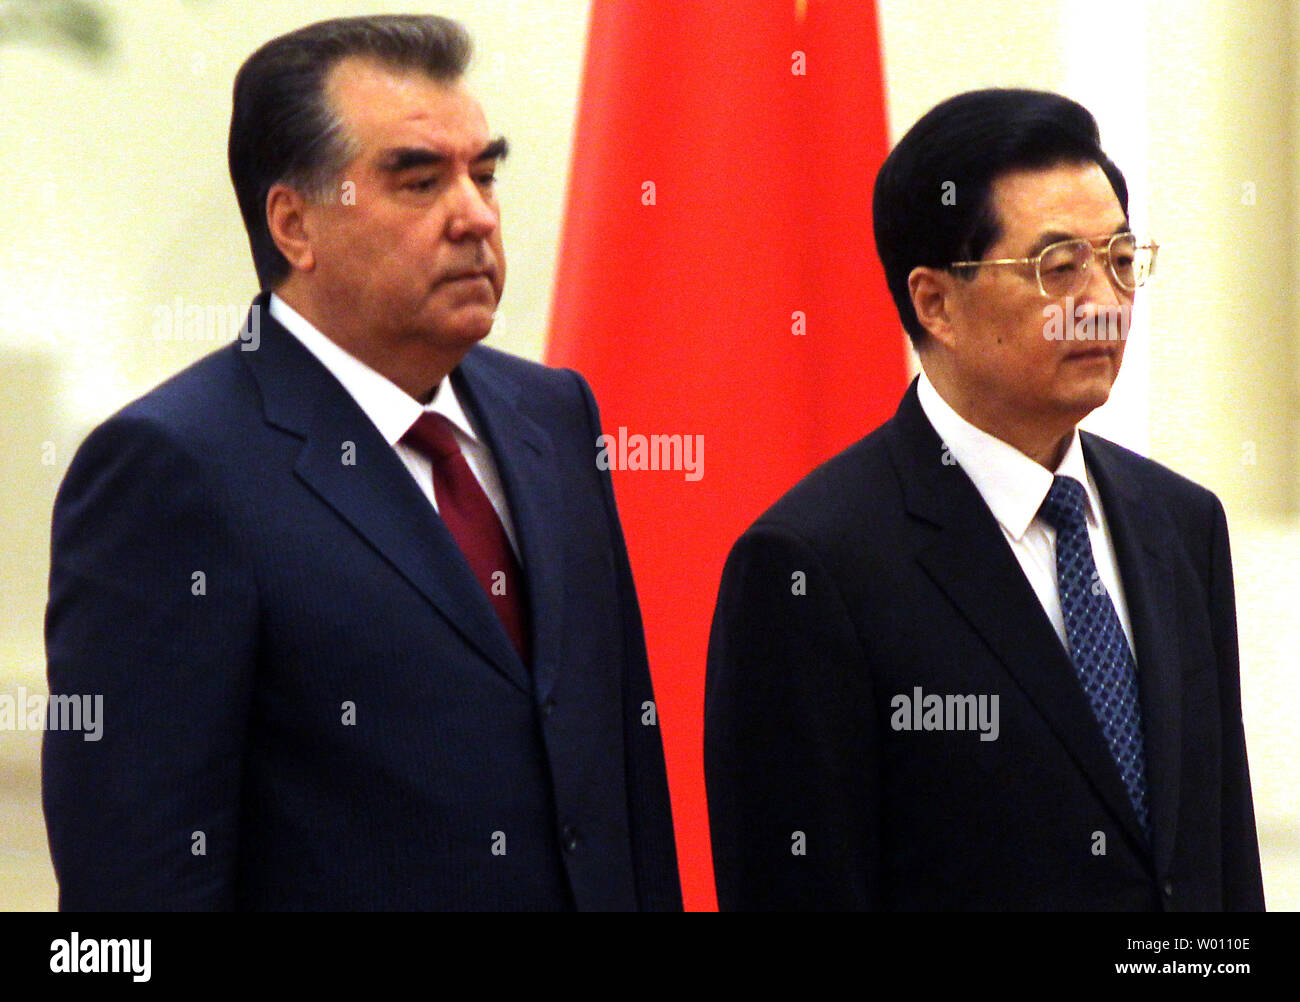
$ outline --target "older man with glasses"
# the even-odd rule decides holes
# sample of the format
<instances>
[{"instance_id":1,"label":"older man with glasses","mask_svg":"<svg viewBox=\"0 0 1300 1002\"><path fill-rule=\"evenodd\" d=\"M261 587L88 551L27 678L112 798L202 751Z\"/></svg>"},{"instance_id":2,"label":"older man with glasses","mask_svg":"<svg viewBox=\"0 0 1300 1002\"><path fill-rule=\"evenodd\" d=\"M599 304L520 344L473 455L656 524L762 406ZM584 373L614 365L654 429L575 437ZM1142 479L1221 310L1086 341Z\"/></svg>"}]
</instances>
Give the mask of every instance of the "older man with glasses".
<instances>
[{"instance_id":1,"label":"older man with glasses","mask_svg":"<svg viewBox=\"0 0 1300 1002\"><path fill-rule=\"evenodd\" d=\"M1077 428L1081 419L1106 401L1122 362L1133 298L1155 269L1156 245L1130 231L1125 178L1101 148L1096 122L1085 108L1057 94L987 89L959 95L930 110L903 138L881 169L874 195L875 236L888 284L923 367L891 421L805 478L742 536L725 567L710 645L705 724L706 773L719 901L723 908L1186 910L1261 910L1263 893L1241 715L1232 574L1224 512L1215 495L1145 458Z\"/></svg>"}]
</instances>

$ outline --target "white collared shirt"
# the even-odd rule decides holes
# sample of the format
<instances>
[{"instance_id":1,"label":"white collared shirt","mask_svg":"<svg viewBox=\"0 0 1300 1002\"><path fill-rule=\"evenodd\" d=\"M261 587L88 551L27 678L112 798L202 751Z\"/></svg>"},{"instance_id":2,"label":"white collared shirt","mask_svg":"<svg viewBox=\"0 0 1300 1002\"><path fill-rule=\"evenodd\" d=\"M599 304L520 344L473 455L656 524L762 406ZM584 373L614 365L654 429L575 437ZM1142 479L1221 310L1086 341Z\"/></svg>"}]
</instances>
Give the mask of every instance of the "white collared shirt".
<instances>
[{"instance_id":1,"label":"white collared shirt","mask_svg":"<svg viewBox=\"0 0 1300 1002\"><path fill-rule=\"evenodd\" d=\"M956 463L967 473L990 509L1067 652L1069 647L1057 584L1054 528L1036 515L1052 485L1054 474L1009 444L977 428L956 412L941 396L922 370L918 383L918 397L922 409ZM1113 602L1131 650L1133 646L1133 636L1117 560L1097 488L1087 468L1077 427L1055 474L1072 477L1083 485L1087 499L1087 522L1090 544L1100 580Z\"/></svg>"},{"instance_id":2,"label":"white collared shirt","mask_svg":"<svg viewBox=\"0 0 1300 1002\"><path fill-rule=\"evenodd\" d=\"M449 376L443 378L428 405L422 405L386 377L347 352L276 295L272 293L268 311L320 361L351 395L406 466L436 511L437 503L433 487L431 463L425 456L400 440L425 410L441 414L452 423L456 439L469 466L499 516L516 556L522 560L511 516L495 462L487 445L477 433L457 397Z\"/></svg>"}]
</instances>

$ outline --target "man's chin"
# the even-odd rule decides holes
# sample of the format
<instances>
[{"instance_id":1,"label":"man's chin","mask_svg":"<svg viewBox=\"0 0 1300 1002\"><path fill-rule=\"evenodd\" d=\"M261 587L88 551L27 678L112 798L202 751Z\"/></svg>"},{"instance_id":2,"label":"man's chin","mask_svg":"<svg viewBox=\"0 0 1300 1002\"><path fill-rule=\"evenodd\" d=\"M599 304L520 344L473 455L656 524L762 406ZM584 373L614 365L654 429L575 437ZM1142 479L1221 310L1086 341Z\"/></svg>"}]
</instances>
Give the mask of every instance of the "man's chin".
<instances>
[{"instance_id":1,"label":"man's chin","mask_svg":"<svg viewBox=\"0 0 1300 1002\"><path fill-rule=\"evenodd\" d=\"M1097 353L1071 358L1066 361L1063 375L1070 385L1066 393L1082 401L1090 401L1093 408L1106 402L1120 369L1121 358L1113 353Z\"/></svg>"},{"instance_id":2,"label":"man's chin","mask_svg":"<svg viewBox=\"0 0 1300 1002\"><path fill-rule=\"evenodd\" d=\"M462 311L458 316L449 319L445 318L430 329L437 330L437 338L440 342L470 346L486 338L493 328L495 315L492 309Z\"/></svg>"},{"instance_id":3,"label":"man's chin","mask_svg":"<svg viewBox=\"0 0 1300 1002\"><path fill-rule=\"evenodd\" d=\"M1105 404L1109 398L1114 379L1098 378L1074 386L1064 395L1063 408L1073 415L1076 423L1088 414Z\"/></svg>"}]
</instances>

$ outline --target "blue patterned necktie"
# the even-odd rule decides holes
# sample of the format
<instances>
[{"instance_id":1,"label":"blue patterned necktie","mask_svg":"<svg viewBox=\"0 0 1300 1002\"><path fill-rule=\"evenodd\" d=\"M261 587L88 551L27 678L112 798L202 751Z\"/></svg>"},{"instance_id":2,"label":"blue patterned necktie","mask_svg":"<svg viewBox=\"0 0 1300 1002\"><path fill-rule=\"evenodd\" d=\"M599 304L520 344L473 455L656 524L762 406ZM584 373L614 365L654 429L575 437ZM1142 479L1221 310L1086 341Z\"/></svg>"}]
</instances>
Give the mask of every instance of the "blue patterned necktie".
<instances>
[{"instance_id":1,"label":"blue patterned necktie","mask_svg":"<svg viewBox=\"0 0 1300 1002\"><path fill-rule=\"evenodd\" d=\"M1086 518L1087 499L1083 486L1075 478L1056 476L1038 514L1056 530L1056 556L1058 589L1072 661L1111 750L1144 833L1150 838L1142 724L1135 661L1115 608L1098 575L1088 534Z\"/></svg>"}]
</instances>

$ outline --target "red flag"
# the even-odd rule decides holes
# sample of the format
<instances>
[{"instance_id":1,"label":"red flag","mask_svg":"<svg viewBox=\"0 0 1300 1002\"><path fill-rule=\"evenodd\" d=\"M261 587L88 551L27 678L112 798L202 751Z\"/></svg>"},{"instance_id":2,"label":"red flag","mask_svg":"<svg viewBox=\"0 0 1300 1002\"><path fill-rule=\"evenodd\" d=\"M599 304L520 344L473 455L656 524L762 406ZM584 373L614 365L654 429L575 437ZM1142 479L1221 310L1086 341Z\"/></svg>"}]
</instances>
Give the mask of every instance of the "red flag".
<instances>
[{"instance_id":1,"label":"red flag","mask_svg":"<svg viewBox=\"0 0 1300 1002\"><path fill-rule=\"evenodd\" d=\"M703 693L708 632L723 564L731 544L751 522L814 466L857 440L893 413L905 383L904 341L874 250L870 212L872 183L888 148L875 4L822 0L691 0L670 4L645 0L594 0L547 361L579 369L594 386L605 431L616 443L608 452L644 619L669 774L686 906L698 910L715 907L702 760ZM677 436L701 453L690 454L655 436ZM679 470L621 468L678 464Z\"/></svg>"}]
</instances>

